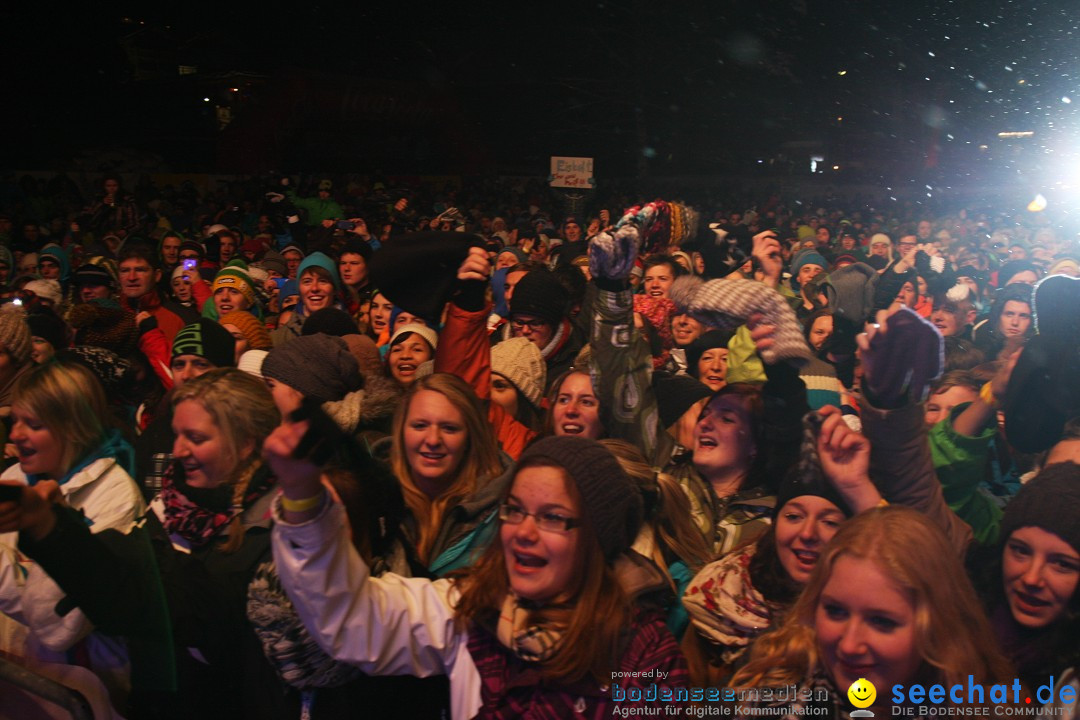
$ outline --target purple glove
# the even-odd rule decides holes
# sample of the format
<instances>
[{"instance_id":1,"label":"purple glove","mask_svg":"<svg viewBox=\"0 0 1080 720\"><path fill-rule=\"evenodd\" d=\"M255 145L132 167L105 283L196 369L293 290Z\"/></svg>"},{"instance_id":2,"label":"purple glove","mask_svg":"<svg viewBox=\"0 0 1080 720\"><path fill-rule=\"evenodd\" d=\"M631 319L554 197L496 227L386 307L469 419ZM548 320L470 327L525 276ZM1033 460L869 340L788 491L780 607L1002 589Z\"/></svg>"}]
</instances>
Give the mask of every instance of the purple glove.
<instances>
[{"instance_id":1,"label":"purple glove","mask_svg":"<svg viewBox=\"0 0 1080 720\"><path fill-rule=\"evenodd\" d=\"M927 395L930 383L942 374L944 366L944 341L937 328L909 308L902 308L887 319L886 332L877 332L869 342L869 351L864 350L862 357L864 371L863 384L882 408L895 408L907 401L922 402Z\"/></svg>"}]
</instances>

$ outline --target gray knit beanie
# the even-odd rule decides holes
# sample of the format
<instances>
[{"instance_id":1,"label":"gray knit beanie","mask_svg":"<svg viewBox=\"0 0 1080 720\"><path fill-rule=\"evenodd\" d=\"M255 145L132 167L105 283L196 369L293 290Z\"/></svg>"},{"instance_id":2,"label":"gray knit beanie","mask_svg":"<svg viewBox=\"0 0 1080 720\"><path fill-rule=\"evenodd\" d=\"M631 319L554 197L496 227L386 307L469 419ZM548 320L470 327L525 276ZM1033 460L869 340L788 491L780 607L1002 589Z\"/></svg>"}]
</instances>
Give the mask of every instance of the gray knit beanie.
<instances>
[{"instance_id":1,"label":"gray knit beanie","mask_svg":"<svg viewBox=\"0 0 1080 720\"><path fill-rule=\"evenodd\" d=\"M527 337L510 338L497 344L491 350L491 370L509 380L536 408L540 407L547 376L546 364L538 347Z\"/></svg>"},{"instance_id":2,"label":"gray knit beanie","mask_svg":"<svg viewBox=\"0 0 1080 720\"><path fill-rule=\"evenodd\" d=\"M642 523L643 505L640 493L635 484L626 474L612 453L596 441L572 436L560 436L541 439L524 451L519 459L518 468L531 461L541 460L563 469L574 483L582 498L582 511L595 531L606 560L610 561L633 544Z\"/></svg>"},{"instance_id":3,"label":"gray knit beanie","mask_svg":"<svg viewBox=\"0 0 1080 720\"><path fill-rule=\"evenodd\" d=\"M288 343L273 348L263 361L262 370L263 377L278 381L321 403L340 400L348 393L363 387L356 358L351 354L344 339L323 334L297 337Z\"/></svg>"}]
</instances>

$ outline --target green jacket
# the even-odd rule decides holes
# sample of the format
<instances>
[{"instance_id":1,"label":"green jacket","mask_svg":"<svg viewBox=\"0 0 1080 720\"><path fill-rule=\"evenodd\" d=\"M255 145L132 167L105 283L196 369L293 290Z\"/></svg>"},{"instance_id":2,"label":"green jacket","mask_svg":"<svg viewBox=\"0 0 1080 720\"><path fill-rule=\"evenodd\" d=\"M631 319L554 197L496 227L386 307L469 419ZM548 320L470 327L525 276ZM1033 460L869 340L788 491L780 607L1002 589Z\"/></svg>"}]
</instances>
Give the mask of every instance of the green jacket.
<instances>
[{"instance_id":1,"label":"green jacket","mask_svg":"<svg viewBox=\"0 0 1080 720\"><path fill-rule=\"evenodd\" d=\"M929 437L933 462L938 478L941 483L946 503L957 515L971 526L976 541L984 545L996 543L1003 511L997 502L979 487L983 478L990 445L995 435L995 427L985 427L978 436L972 437L962 435L956 432L953 426L956 417L971 404L965 403L953 408L949 417L939 422L930 429Z\"/></svg>"},{"instance_id":2,"label":"green jacket","mask_svg":"<svg viewBox=\"0 0 1080 720\"><path fill-rule=\"evenodd\" d=\"M291 189L286 192L287 197L297 208L305 210L307 214L306 225L311 226L319 226L323 220L344 219L344 211L338 203L332 199L324 200L318 197L301 198Z\"/></svg>"}]
</instances>

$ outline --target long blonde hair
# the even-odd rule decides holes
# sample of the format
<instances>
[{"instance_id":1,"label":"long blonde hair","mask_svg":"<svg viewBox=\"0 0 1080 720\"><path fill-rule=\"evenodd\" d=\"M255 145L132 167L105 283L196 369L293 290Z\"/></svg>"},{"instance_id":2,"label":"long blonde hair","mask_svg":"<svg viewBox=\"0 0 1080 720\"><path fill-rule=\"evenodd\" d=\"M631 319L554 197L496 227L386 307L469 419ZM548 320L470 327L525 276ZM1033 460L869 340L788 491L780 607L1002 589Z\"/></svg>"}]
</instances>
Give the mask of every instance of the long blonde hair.
<instances>
[{"instance_id":1,"label":"long blonde hair","mask_svg":"<svg viewBox=\"0 0 1080 720\"><path fill-rule=\"evenodd\" d=\"M498 475L503 469L497 442L484 410L472 388L458 377L444 373L438 373L417 379L410 387L395 413L392 427L391 468L401 484L405 502L416 522L417 536L413 538L419 559L427 565L435 558L429 557L447 510L457 505L475 491L481 479ZM456 468L453 480L438 497L432 498L418 488L412 479L412 471L406 459L404 434L405 426L411 404L417 393L425 389L441 393L462 416L465 428L466 443L460 465Z\"/></svg>"},{"instance_id":2,"label":"long blonde hair","mask_svg":"<svg viewBox=\"0 0 1080 720\"><path fill-rule=\"evenodd\" d=\"M248 373L230 367L212 370L178 387L172 398L173 409L183 401L195 401L208 413L215 424L222 432L225 448L224 456L233 470L228 481L233 487L232 506L239 506L260 463L259 457L263 442L280 422L280 414L266 385ZM230 523L227 542L222 548L225 553L235 551L242 543L245 530L239 513ZM247 454L243 453L244 446L251 442L254 448Z\"/></svg>"},{"instance_id":3,"label":"long blonde hair","mask_svg":"<svg viewBox=\"0 0 1080 720\"><path fill-rule=\"evenodd\" d=\"M864 512L844 524L823 551L806 586L780 628L759 638L752 648L750 661L732 678L731 685L738 688L782 686L806 680L821 663L814 618L822 594L838 559L846 556L871 561L909 595L915 610L915 649L922 660L923 669L945 686L966 682L969 674L979 683L992 684L1010 676L1011 670L992 639L993 635L972 586L954 550L939 528L922 514L910 508L894 506Z\"/></svg>"}]
</instances>

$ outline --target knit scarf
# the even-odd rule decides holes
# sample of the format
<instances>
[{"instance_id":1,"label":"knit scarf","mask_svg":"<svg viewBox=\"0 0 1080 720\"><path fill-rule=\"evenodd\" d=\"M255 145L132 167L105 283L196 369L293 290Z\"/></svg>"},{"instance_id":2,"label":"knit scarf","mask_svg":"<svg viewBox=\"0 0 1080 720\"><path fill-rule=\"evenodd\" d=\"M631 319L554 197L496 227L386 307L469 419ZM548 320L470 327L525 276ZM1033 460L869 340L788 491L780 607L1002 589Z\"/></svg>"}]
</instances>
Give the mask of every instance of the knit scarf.
<instances>
[{"instance_id":1,"label":"knit scarf","mask_svg":"<svg viewBox=\"0 0 1080 720\"><path fill-rule=\"evenodd\" d=\"M163 476L160 497L165 507L164 529L171 535L179 535L194 548L203 546L228 525L231 520L240 514L256 499L269 490L274 481L270 473L261 473L258 479L252 480L262 463L255 461L243 470L233 483L226 483L211 489L189 487L184 480L182 468L175 461ZM248 486L239 506L232 503L233 490L237 483Z\"/></svg>"},{"instance_id":2,"label":"knit scarf","mask_svg":"<svg viewBox=\"0 0 1080 720\"><path fill-rule=\"evenodd\" d=\"M518 657L526 662L543 662L554 656L561 646L564 630L561 626L550 624L528 624L530 616L536 608L527 602L521 600L512 593L508 593L503 603L499 616L496 632L497 639Z\"/></svg>"}]
</instances>

